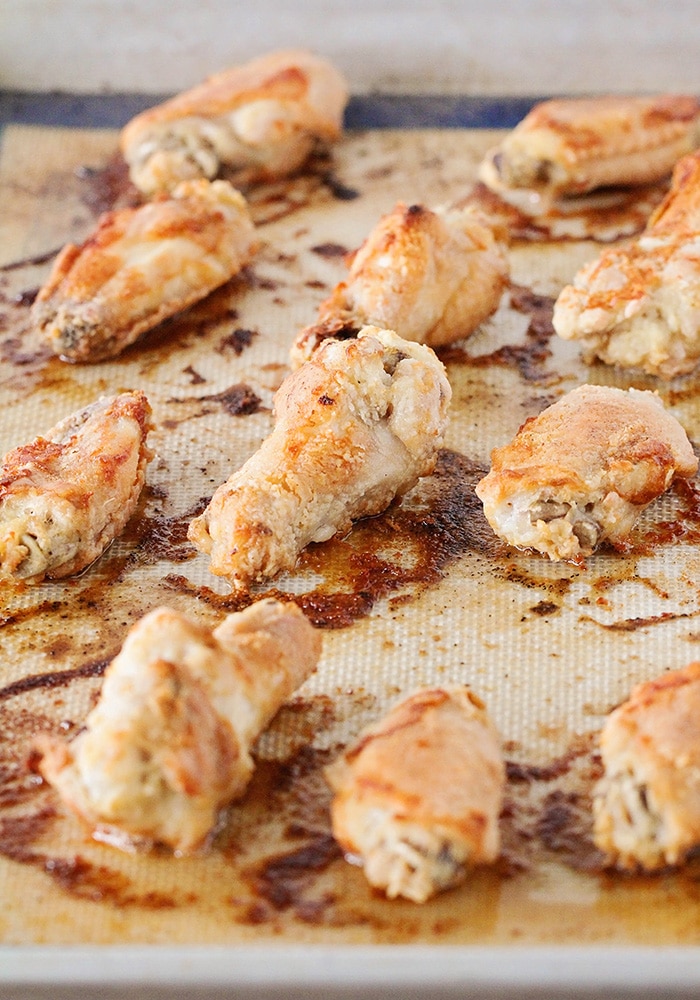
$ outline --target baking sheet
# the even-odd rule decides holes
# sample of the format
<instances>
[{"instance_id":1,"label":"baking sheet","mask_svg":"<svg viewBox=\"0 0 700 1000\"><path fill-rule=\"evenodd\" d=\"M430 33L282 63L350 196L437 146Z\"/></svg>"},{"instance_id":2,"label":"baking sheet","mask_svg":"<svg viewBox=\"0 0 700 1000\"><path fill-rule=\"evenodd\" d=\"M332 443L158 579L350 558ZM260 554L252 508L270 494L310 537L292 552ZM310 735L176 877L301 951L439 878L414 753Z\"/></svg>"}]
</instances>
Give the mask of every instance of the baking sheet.
<instances>
[{"instance_id":1,"label":"baking sheet","mask_svg":"<svg viewBox=\"0 0 700 1000\"><path fill-rule=\"evenodd\" d=\"M580 569L512 551L493 538L472 492L493 447L509 439L523 420L583 381L657 389L695 441L700 441L699 385L696 375L666 383L580 363L576 347L553 338L547 322L552 296L598 248L592 240L550 239L526 230L511 250L512 283L497 314L474 336L443 354L454 392L451 421L438 471L400 506L356 528L347 538L312 547L294 572L259 590L291 594L325 633L319 671L280 714L257 746L258 771L245 799L232 808L212 849L201 857L173 858L166 853L125 854L91 841L26 765L37 732L74 733L98 694L102 671L137 616L167 603L211 624L238 605L185 540L188 519L270 431L272 394L286 373L288 345L345 270L342 258L397 201L458 202L470 197L477 163L497 134L464 129L352 130L332 154L302 177L257 191L252 200L263 246L243 277L145 338L115 362L79 367L45 356L28 324L29 306L58 246L87 236L98 212L132 197L117 161L115 132L11 126L4 132L0 157L0 449L27 441L99 394L137 386L146 390L154 410L156 452L142 504L121 540L87 573L75 580L2 593L0 705L0 941L9 946L178 945L178 959L203 946L276 947L307 945L318 960L347 945L454 945L464 957L476 946L537 955L543 946L637 946L647 958L659 946L695 947L700 937L697 864L649 878L605 874L590 840L590 790L599 769L593 741L605 715L638 682L697 658L700 638L698 511L696 487L674 489L645 514L628 555L602 552ZM381 899L369 890L361 872L338 856L330 835L322 767L363 726L420 683L468 682L485 701L502 735L510 770L500 863L423 906ZM620 234L639 222L639 206L627 205L614 222ZM599 227L607 215L586 213L574 222ZM483 982L500 982L502 962L496 958ZM222 965L225 982L237 984L236 970ZM666 982L679 983L669 959Z\"/></svg>"}]
</instances>

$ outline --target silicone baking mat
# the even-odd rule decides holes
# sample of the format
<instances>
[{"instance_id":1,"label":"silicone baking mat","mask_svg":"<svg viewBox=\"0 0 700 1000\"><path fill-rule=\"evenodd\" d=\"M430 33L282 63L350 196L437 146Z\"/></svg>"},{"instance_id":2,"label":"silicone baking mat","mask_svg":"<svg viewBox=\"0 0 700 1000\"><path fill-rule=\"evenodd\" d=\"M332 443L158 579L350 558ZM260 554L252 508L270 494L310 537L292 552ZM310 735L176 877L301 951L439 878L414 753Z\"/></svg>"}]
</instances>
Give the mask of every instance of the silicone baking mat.
<instances>
[{"instance_id":1,"label":"silicone baking mat","mask_svg":"<svg viewBox=\"0 0 700 1000\"><path fill-rule=\"evenodd\" d=\"M310 547L295 571L256 591L295 598L324 635L320 669L281 712L256 746L257 771L246 797L230 809L210 850L194 857L174 857L164 851L128 854L93 841L27 765L37 732L74 735L98 695L103 670L135 619L165 603L212 624L240 604L185 539L187 524L220 483L254 451L272 427L272 396L286 373L290 342L345 271L344 258L396 202L457 203L472 196L476 165L497 134L482 129L351 129L333 151L297 179L255 190L250 198L262 245L250 268L221 291L147 335L115 361L79 367L48 356L31 329L29 307L59 247L88 236L100 212L132 200L112 130L13 125L4 130L0 154L0 446L4 451L33 437L101 394L140 386L154 409L153 459L140 507L125 532L97 564L76 580L2 592L0 649L0 942L11 945L450 944L454 945L697 944L700 934L697 864L645 878L604 872L590 838L590 792L599 770L594 738L606 714L638 682L697 658L700 639L698 508L695 483L673 490L646 511L626 555L603 550L580 568L513 551L493 537L473 492L495 446L511 438L522 421L583 381L656 389L696 442L700 439L700 386L695 374L669 383L580 362L576 346L557 340L550 326L552 299L600 243L635 230L660 191L545 221L512 217L511 281L497 313L476 334L442 353L454 393L449 430L436 472L399 505L356 527L347 537ZM340 855L331 837L323 767L362 727L419 684L466 682L483 698L502 736L509 771L501 857L495 866L476 871L464 885L421 906L380 898Z\"/></svg>"}]
</instances>

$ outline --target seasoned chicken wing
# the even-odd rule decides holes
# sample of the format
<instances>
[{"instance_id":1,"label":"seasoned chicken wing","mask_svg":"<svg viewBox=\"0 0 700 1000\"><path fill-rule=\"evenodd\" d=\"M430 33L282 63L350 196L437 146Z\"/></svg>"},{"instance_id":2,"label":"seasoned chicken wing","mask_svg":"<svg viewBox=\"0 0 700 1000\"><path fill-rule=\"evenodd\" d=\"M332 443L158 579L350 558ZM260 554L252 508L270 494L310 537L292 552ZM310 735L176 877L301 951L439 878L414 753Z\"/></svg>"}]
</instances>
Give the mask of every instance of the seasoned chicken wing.
<instances>
[{"instance_id":1,"label":"seasoned chicken wing","mask_svg":"<svg viewBox=\"0 0 700 1000\"><path fill-rule=\"evenodd\" d=\"M634 241L624 246L607 248L592 262L581 269L570 284L562 290L555 304L553 322L555 330L563 339L580 341L587 362L597 358L609 364L629 368L640 368L650 374L669 378L692 371L700 359L700 151L684 157L675 168L670 193L650 219L644 232Z\"/></svg>"},{"instance_id":2,"label":"seasoned chicken wing","mask_svg":"<svg viewBox=\"0 0 700 1000\"><path fill-rule=\"evenodd\" d=\"M496 149L490 151L481 163L479 178L495 191L507 195L510 190L525 189L552 197L582 194L604 186L632 186L660 180L670 173L676 161L695 148L700 140L700 102L691 95L666 94L646 97L608 96L549 100L536 105Z\"/></svg>"},{"instance_id":3,"label":"seasoned chicken wing","mask_svg":"<svg viewBox=\"0 0 700 1000\"><path fill-rule=\"evenodd\" d=\"M293 568L304 546L348 531L355 519L379 513L433 469L445 427L451 391L443 366L430 348L403 340L392 331L366 327L351 341L329 340L281 384L275 399L275 428L258 451L216 491L206 511L190 523L189 538L197 547L211 555L211 572L228 577L234 585L244 586Z\"/></svg>"},{"instance_id":4,"label":"seasoned chicken wing","mask_svg":"<svg viewBox=\"0 0 700 1000\"><path fill-rule=\"evenodd\" d=\"M136 391L103 398L66 418L43 436L6 454L0 469L0 578L35 584L47 578L56 579L80 572L97 559L120 533L135 510L145 479L146 467L153 454L147 446L151 409L144 393Z\"/></svg>"},{"instance_id":5,"label":"seasoned chicken wing","mask_svg":"<svg viewBox=\"0 0 700 1000\"><path fill-rule=\"evenodd\" d=\"M326 144L339 138L348 92L344 78L329 62L303 50L273 52L212 76L197 86L133 118L121 132L121 149L128 164L133 183L147 195L174 188L179 181L201 177L214 178L224 167L236 185L245 185L286 175L300 167L318 144Z\"/></svg>"},{"instance_id":6,"label":"seasoned chicken wing","mask_svg":"<svg viewBox=\"0 0 700 1000\"><path fill-rule=\"evenodd\" d=\"M204 297L231 278L250 260L257 243L253 224L244 197L227 182L202 180L182 183L170 197L163 197L143 206L103 214L95 232L80 248L68 243L56 260L52 272L33 304L33 320L56 354L73 362L94 362L114 357L146 331Z\"/></svg>"},{"instance_id":7,"label":"seasoned chicken wing","mask_svg":"<svg viewBox=\"0 0 700 1000\"><path fill-rule=\"evenodd\" d=\"M583 384L522 425L512 442L493 451L491 472L475 487L493 531L513 546L536 549L553 560L580 561L605 540L622 548L641 511L666 490L675 477L691 477L699 465L683 428L654 393Z\"/></svg>"},{"instance_id":8,"label":"seasoned chicken wing","mask_svg":"<svg viewBox=\"0 0 700 1000\"><path fill-rule=\"evenodd\" d=\"M653 870L683 862L691 851L700 846L700 663L696 662L634 688L629 698L608 716L599 738L604 775L594 790L594 838L597 845L606 855L609 863L619 868Z\"/></svg>"},{"instance_id":9,"label":"seasoned chicken wing","mask_svg":"<svg viewBox=\"0 0 700 1000\"><path fill-rule=\"evenodd\" d=\"M398 203L392 212L384 216L354 256L347 279L339 283L320 307L317 322L299 333L291 352L292 365L296 365L308 359L320 342L330 336L342 336L365 325L372 325L392 329L405 339L437 347L467 336L497 309L508 275L508 264L505 241L474 208L432 210L422 205Z\"/></svg>"},{"instance_id":10,"label":"seasoned chicken wing","mask_svg":"<svg viewBox=\"0 0 700 1000\"><path fill-rule=\"evenodd\" d=\"M649 218L647 229L658 235L668 232L700 232L700 149L680 159L674 167L671 186L665 197Z\"/></svg>"},{"instance_id":11,"label":"seasoned chicken wing","mask_svg":"<svg viewBox=\"0 0 700 1000\"><path fill-rule=\"evenodd\" d=\"M398 703L381 722L368 728L353 746L327 769L326 776L335 794L331 806L334 835L350 860L361 862L370 885L384 890L389 898L400 896L421 903L440 891L463 882L472 866L495 861L500 851L499 817L505 783L505 769L498 735L481 701L466 687L452 686L420 689Z\"/></svg>"},{"instance_id":12,"label":"seasoned chicken wing","mask_svg":"<svg viewBox=\"0 0 700 1000\"><path fill-rule=\"evenodd\" d=\"M136 843L162 843L182 853L201 847L214 829L221 809L243 795L255 767L250 748L282 704L315 669L321 646L320 637L295 604L264 600L228 617L212 632L171 609L160 607L139 621L129 632L121 650L107 669L100 698L77 737L68 743L47 736L38 741L40 771L97 837L127 848Z\"/></svg>"}]
</instances>

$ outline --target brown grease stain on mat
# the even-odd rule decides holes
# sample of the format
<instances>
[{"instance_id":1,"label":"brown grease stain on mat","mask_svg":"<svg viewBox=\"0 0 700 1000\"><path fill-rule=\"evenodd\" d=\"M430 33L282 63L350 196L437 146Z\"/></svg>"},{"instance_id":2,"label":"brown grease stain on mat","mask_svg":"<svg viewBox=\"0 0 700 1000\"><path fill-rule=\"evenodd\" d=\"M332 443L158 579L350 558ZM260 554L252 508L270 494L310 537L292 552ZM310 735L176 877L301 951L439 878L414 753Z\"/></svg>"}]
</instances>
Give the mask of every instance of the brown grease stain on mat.
<instances>
[{"instance_id":1,"label":"brown grease stain on mat","mask_svg":"<svg viewBox=\"0 0 700 1000\"><path fill-rule=\"evenodd\" d=\"M600 768L594 737L604 717L634 683L695 658L699 640L700 508L696 483L677 485L642 518L625 553L603 550L583 567L557 565L505 546L490 531L474 493L491 451L531 415L583 380L656 389L700 442L700 386L693 375L669 385L579 362L575 348L552 335L551 312L557 289L596 248L581 233L607 241L636 231L662 187L562 218L532 219L493 203L472 182L477 161L494 136L456 131L357 133L301 176L250 193L264 246L241 277L147 335L112 363L80 367L50 357L31 329L28 311L60 245L86 238L98 213L136 201L110 134L6 131L0 163L0 235L12 254L0 269L0 390L2 451L34 436L97 395L135 386L146 389L155 413L155 456L140 505L121 539L82 577L37 588L3 588L0 618L0 885L4 893L0 935L5 942L206 942L697 943L700 937L697 863L650 878L605 872L590 836L590 796ZM273 394L287 370L288 350L296 331L313 320L318 304L345 272L345 259L394 201L457 202L471 199L498 210L513 228L513 278L497 314L470 338L440 352L454 389L451 425L434 473L380 516L359 523L347 536L307 548L294 571L241 597L208 572L207 562L187 540L187 527L220 484L253 453L272 426ZM34 771L33 744L40 732L73 737L99 695L102 676L133 621L158 604L170 604L209 624L265 594L294 600L323 632L324 652L318 673L279 715L256 747L257 770L244 799L226 810L206 852L178 859L163 851L127 854L91 839ZM509 773L499 862L424 906L385 900L370 890L360 870L343 859L331 836L324 766L369 722L412 686L455 680L467 682L483 697L503 736Z\"/></svg>"}]
</instances>

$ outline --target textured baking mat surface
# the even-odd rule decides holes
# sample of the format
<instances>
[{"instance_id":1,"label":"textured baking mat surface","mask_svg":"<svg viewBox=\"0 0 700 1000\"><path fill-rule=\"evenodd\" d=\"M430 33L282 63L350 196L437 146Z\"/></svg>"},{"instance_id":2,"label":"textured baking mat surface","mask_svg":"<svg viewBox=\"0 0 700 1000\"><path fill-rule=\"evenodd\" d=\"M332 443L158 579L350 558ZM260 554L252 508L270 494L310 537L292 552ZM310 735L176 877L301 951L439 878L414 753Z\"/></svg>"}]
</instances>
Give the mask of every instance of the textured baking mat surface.
<instances>
[{"instance_id":1,"label":"textured baking mat surface","mask_svg":"<svg viewBox=\"0 0 700 1000\"><path fill-rule=\"evenodd\" d=\"M479 332L442 354L454 391L451 423L437 469L402 504L305 554L296 570L258 591L295 598L325 636L320 669L279 714L256 748L257 771L246 797L229 810L210 851L181 859L162 852L128 854L92 841L28 767L33 738L41 731L74 735L99 693L102 674L133 620L165 603L212 624L239 605L186 540L186 525L220 483L254 451L272 427L272 396L286 373L290 342L345 271L343 257L397 201L459 202L470 194L478 161L495 134L476 130L350 131L331 156L297 179L256 191L251 201L263 246L246 273L199 305L157 329L114 362L78 367L47 356L30 329L29 308L59 246L86 237L100 212L133 197L115 153L116 133L13 126L4 131L0 153L0 444L4 454L101 394L135 386L146 389L154 411L153 459L141 505L122 538L84 576L62 583L2 592L0 640L0 941L7 943L435 943L467 944L696 943L700 937L699 867L642 878L604 873L590 839L590 794L598 769L594 737L606 714L637 683L697 658L700 639L700 521L695 483L672 491L646 512L627 555L603 551L579 569L509 550L494 538L472 493L494 446L509 440L523 420L584 381L657 389L695 441L700 441L700 384L694 375L666 384L581 364L576 348L551 336L551 297L597 249L595 241L558 238L590 226L604 239L633 230L643 215L643 203L555 220L550 228L522 226L511 252L512 282L496 315ZM419 684L466 682L484 699L503 737L509 775L500 862L423 906L380 898L369 889L360 870L341 859L331 837L322 768L366 724Z\"/></svg>"}]
</instances>

